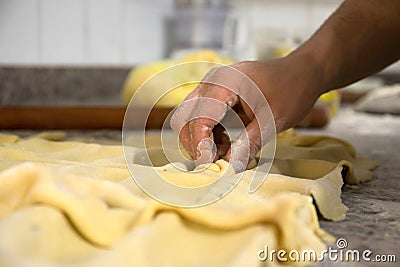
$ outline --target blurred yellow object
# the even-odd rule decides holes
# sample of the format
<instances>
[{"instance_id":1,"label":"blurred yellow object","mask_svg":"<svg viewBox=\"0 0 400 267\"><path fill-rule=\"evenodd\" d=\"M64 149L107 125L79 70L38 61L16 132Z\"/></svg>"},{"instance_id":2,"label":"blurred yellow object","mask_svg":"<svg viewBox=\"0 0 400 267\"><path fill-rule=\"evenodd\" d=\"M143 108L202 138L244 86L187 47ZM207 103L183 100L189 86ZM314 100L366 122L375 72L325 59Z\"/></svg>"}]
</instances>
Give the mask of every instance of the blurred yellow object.
<instances>
[{"instance_id":1,"label":"blurred yellow object","mask_svg":"<svg viewBox=\"0 0 400 267\"><path fill-rule=\"evenodd\" d=\"M336 90L332 90L320 96L320 97L317 102L317 105L327 105L329 109L329 112L330 118L333 118L337 116L338 110L340 106L340 93Z\"/></svg>"},{"instance_id":2,"label":"blurred yellow object","mask_svg":"<svg viewBox=\"0 0 400 267\"><path fill-rule=\"evenodd\" d=\"M281 47L277 47L273 52L273 58L278 58L283 57L287 55L294 50L293 49L292 47L283 46Z\"/></svg>"},{"instance_id":3,"label":"blurred yellow object","mask_svg":"<svg viewBox=\"0 0 400 267\"><path fill-rule=\"evenodd\" d=\"M122 93L122 98L124 103L128 104L131 98L138 88L149 78L155 74L177 63L173 61L169 61L165 60L166 61L159 61L144 65L136 67L135 69L131 70L127 77L123 86Z\"/></svg>"},{"instance_id":4,"label":"blurred yellow object","mask_svg":"<svg viewBox=\"0 0 400 267\"><path fill-rule=\"evenodd\" d=\"M212 50L199 50L201 51L194 52L187 55L183 57L180 61L181 62L186 62L205 61L219 63L228 65L233 63L234 61L230 58L220 54Z\"/></svg>"},{"instance_id":5,"label":"blurred yellow object","mask_svg":"<svg viewBox=\"0 0 400 267\"><path fill-rule=\"evenodd\" d=\"M233 60L217 53L211 50L201 50L187 55L181 59L176 61L170 60L159 61L139 66L133 69L129 74L123 86L122 93L122 98L124 103L128 104L130 100L137 90L152 76L168 68L177 64L201 61L206 62L210 62L210 64L204 63L205 64L188 65L182 73L182 71L176 72L173 69L168 75L168 80L156 81L152 83L150 87L142 89L149 92L145 95L141 95L139 102L145 106L152 105L159 107L172 107L176 106L183 101L190 92L196 87L198 83L208 71L216 65L211 63L218 63L226 65L233 63ZM154 98L149 96L161 96L166 89L172 89L158 100L157 103L152 103ZM184 84L173 89L172 88L178 84Z\"/></svg>"}]
</instances>

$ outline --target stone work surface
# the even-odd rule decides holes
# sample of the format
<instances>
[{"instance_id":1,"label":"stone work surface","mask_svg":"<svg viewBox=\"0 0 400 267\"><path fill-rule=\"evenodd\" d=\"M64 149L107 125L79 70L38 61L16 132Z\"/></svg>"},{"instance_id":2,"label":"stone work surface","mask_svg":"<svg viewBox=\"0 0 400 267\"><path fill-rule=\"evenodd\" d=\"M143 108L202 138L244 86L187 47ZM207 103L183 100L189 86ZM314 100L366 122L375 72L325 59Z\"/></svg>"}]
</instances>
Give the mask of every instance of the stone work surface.
<instances>
[{"instance_id":1,"label":"stone work surface","mask_svg":"<svg viewBox=\"0 0 400 267\"><path fill-rule=\"evenodd\" d=\"M375 171L372 181L359 185L355 188L345 187L342 195L343 201L349 208L346 218L343 222L335 222L321 221L321 227L338 238L345 238L349 246L342 251L356 249L361 252L369 248L373 253L371 258L378 254L395 254L397 262L392 263L368 262L363 261L342 263L334 262L327 262L316 264L316 266L399 266L400 258L400 116L357 114L348 107L341 110L338 117L326 128L322 130L302 130L302 132L313 134L326 134L347 140L355 147L358 155L374 159L379 162L379 166ZM336 244L331 247L336 249Z\"/></svg>"}]
</instances>

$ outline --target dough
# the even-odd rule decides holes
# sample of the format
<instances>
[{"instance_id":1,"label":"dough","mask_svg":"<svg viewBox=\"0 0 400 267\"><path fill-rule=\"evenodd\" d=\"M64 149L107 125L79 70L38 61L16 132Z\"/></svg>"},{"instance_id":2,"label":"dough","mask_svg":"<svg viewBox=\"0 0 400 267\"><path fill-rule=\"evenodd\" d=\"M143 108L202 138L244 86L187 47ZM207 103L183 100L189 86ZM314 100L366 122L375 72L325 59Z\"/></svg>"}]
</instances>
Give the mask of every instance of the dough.
<instances>
[{"instance_id":1,"label":"dough","mask_svg":"<svg viewBox=\"0 0 400 267\"><path fill-rule=\"evenodd\" d=\"M342 161L349 162L345 165L349 168L344 177L345 183L350 184L356 184L367 181L372 180L372 172L377 166L377 162L373 160L360 157L357 156L354 148L348 143L340 139L327 136L305 135L300 135L296 132L291 130L283 133L278 136L277 148L276 150L275 159L315 159L338 164ZM321 165L317 164L312 168L309 171L313 169L319 169Z\"/></svg>"},{"instance_id":2,"label":"dough","mask_svg":"<svg viewBox=\"0 0 400 267\"><path fill-rule=\"evenodd\" d=\"M269 249L301 250L312 249L319 253L334 238L319 228L316 206L323 217L332 220L344 219L347 209L340 200L340 190L343 184L342 171L344 166L349 169L347 177L356 177L363 182L362 172L370 175L373 162L364 170L355 157L354 150L349 144L327 137L317 140L292 133L278 140L278 146L285 148L278 151L279 159L275 160L270 174L260 189L253 194L247 192L252 174L263 175L249 169L237 187L223 199L210 205L193 209L185 209L168 206L155 201L142 192L133 181L125 165L121 146L109 146L76 142L55 142L36 137L19 140L5 135L0 136L0 266L54 266L64 264L73 266L258 266L257 252L267 245ZM169 165L156 167L168 180L191 186L208 183L224 171L231 175L229 164L222 160L210 166L204 175L193 173L180 173ZM342 152L323 158L323 148L332 151L332 145ZM308 147L312 150L303 157L299 149ZM152 166L138 165L136 169L145 171ZM267 262L267 266L280 266L279 262ZM135 153L141 153L144 149L136 148ZM345 162L340 156L347 156ZM154 158L161 153L153 153Z\"/></svg>"},{"instance_id":3,"label":"dough","mask_svg":"<svg viewBox=\"0 0 400 267\"><path fill-rule=\"evenodd\" d=\"M383 88L377 88L367 93L366 95L356 102L354 110L358 111L372 113L383 114L387 114L400 115L400 84L394 84L394 85L382 87Z\"/></svg>"},{"instance_id":4,"label":"dough","mask_svg":"<svg viewBox=\"0 0 400 267\"><path fill-rule=\"evenodd\" d=\"M0 134L0 144L9 144L17 142L19 139L19 137L15 135L7 134Z\"/></svg>"}]
</instances>

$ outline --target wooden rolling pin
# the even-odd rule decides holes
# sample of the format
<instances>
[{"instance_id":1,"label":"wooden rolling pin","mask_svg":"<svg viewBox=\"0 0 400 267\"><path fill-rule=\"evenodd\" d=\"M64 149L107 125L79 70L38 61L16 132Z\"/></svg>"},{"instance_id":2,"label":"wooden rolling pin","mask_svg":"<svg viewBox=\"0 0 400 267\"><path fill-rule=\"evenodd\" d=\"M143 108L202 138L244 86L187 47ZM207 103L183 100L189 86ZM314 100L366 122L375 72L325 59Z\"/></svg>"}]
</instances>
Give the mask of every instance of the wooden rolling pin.
<instances>
[{"instance_id":1,"label":"wooden rolling pin","mask_svg":"<svg viewBox=\"0 0 400 267\"><path fill-rule=\"evenodd\" d=\"M81 107L59 106L36 106L6 106L0 108L0 129L100 129L104 128L113 129L121 129L126 107ZM146 128L153 129L160 129L172 108L155 108L149 115ZM146 116L146 110L138 111L137 117ZM138 125L139 130L143 125Z\"/></svg>"},{"instance_id":2,"label":"wooden rolling pin","mask_svg":"<svg viewBox=\"0 0 400 267\"><path fill-rule=\"evenodd\" d=\"M0 129L121 129L126 108L124 107L99 107L91 106L85 107L53 106L8 106L0 107ZM328 111L323 108L314 108L306 118L299 125L299 127L324 127L329 121ZM166 118L173 108L153 108L148 117L146 127L148 129L161 129ZM147 109L139 110L137 116L142 118L147 115ZM130 127L141 129L143 127L140 123L130 122ZM247 121L242 110L238 110L239 114L243 121ZM240 127L234 123L227 127Z\"/></svg>"}]
</instances>

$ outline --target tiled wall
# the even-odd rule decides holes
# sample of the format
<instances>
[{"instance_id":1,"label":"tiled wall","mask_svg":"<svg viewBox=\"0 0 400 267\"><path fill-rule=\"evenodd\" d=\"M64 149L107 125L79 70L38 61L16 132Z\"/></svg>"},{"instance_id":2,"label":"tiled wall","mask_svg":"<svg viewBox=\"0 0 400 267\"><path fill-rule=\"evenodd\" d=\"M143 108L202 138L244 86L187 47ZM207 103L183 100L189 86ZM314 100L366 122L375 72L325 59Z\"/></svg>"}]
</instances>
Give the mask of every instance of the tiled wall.
<instances>
[{"instance_id":1,"label":"tiled wall","mask_svg":"<svg viewBox=\"0 0 400 267\"><path fill-rule=\"evenodd\" d=\"M20 0L0 0L0 63L17 63L82 64L130 64L152 60L162 57L164 53L163 19L172 9L173 0L138 0Z\"/></svg>"},{"instance_id":2,"label":"tiled wall","mask_svg":"<svg viewBox=\"0 0 400 267\"><path fill-rule=\"evenodd\" d=\"M250 12L249 14L255 27L265 26L276 27L297 27L306 28L309 30L315 30L340 4L343 0L287 0L265 1L255 1L250 5L246 4L246 0L242 3L249 8Z\"/></svg>"},{"instance_id":3,"label":"tiled wall","mask_svg":"<svg viewBox=\"0 0 400 267\"><path fill-rule=\"evenodd\" d=\"M162 58L165 54L166 49L165 38L165 18L172 15L174 0L0 0L0 64L39 64L88 65L130 65ZM285 30L299 32L305 37L309 35L335 10L342 0L240 0L236 11L247 16L255 34L266 28L281 28Z\"/></svg>"}]
</instances>

